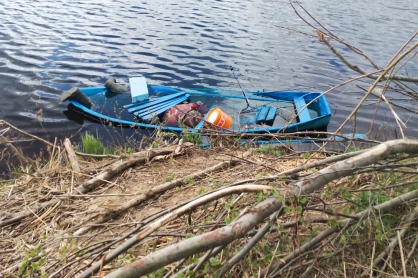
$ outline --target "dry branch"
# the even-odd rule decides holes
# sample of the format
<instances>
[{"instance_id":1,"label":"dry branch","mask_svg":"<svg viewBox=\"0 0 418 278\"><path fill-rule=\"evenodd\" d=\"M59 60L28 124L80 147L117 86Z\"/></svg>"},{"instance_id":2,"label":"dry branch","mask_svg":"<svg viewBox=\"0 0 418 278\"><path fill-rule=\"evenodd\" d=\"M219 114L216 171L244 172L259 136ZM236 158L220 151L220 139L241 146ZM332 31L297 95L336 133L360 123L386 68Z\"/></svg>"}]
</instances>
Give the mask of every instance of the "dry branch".
<instances>
[{"instance_id":1,"label":"dry branch","mask_svg":"<svg viewBox=\"0 0 418 278\"><path fill-rule=\"evenodd\" d=\"M45 208L55 206L59 201L58 199L52 199L46 202L39 203L37 203L31 208L18 213L10 214L3 218L7 220L0 221L0 228L3 227L13 224L20 221L21 220L32 215L33 215L34 211L36 213Z\"/></svg>"},{"instance_id":2,"label":"dry branch","mask_svg":"<svg viewBox=\"0 0 418 278\"><path fill-rule=\"evenodd\" d=\"M314 29L318 38L320 42L324 42L337 57L346 65L351 69L361 74L365 74L366 72L357 66L350 63L331 45L325 37L323 33L327 34L331 38L346 46L356 53L363 56L374 68L380 70L378 66L362 51L356 47L344 41L335 35L314 17L299 3L295 2L308 16L318 24L322 31L318 28L308 22L297 10L291 0L289 3L298 17L303 21L309 26ZM381 76L373 75L368 75L367 78L386 80L402 81L411 82L418 82L418 78L400 75L385 75ZM411 37L399 50L395 55L389 62L386 67L387 67L392 63L395 58L412 40L412 39L418 35L418 30Z\"/></svg>"},{"instance_id":3,"label":"dry branch","mask_svg":"<svg viewBox=\"0 0 418 278\"><path fill-rule=\"evenodd\" d=\"M341 220L336 221L337 223L336 228L330 228L322 232L300 247L280 260L280 262L273 264L270 269L272 270L271 277L277 277L273 275L277 275L282 269L282 267L296 257L302 255L316 246L322 241L335 233L369 217L373 217L378 214L380 214L393 208L407 204L410 201L418 198L418 190L415 190L399 196L381 204L368 208L365 210L356 214L352 217ZM261 277L267 277L267 270L263 270L261 273Z\"/></svg>"},{"instance_id":4,"label":"dry branch","mask_svg":"<svg viewBox=\"0 0 418 278\"><path fill-rule=\"evenodd\" d=\"M268 222L263 225L263 227L259 229L257 233L240 251L218 270L215 276L216 277L221 277L225 274L235 265L248 254L251 250L262 238L270 229L272 224ZM275 221L281 211L277 211L270 216L270 221Z\"/></svg>"},{"instance_id":5,"label":"dry branch","mask_svg":"<svg viewBox=\"0 0 418 278\"><path fill-rule=\"evenodd\" d=\"M133 199L126 202L122 205L113 210L108 211L104 214L92 216L97 219L88 226L82 228L78 230L73 234L77 236L81 235L93 228L95 224L103 223L109 220L114 218L122 213L128 209L145 201L149 199L155 195L171 189L184 184L184 180L189 178L196 179L203 177L212 172L221 170L231 166L235 164L235 161L230 161L226 162L223 162L211 167L206 169L186 176L181 178L176 179L170 182L164 183L155 187L151 188L148 192L141 194Z\"/></svg>"},{"instance_id":6,"label":"dry branch","mask_svg":"<svg viewBox=\"0 0 418 278\"><path fill-rule=\"evenodd\" d=\"M359 109L364 103L368 96L370 95L377 85L386 74L392 69L407 55L411 52L417 47L418 47L418 42L413 45L407 50L399 56L389 65L384 69L376 80L375 80L359 103L346 119L335 132L339 132L346 123L357 113ZM402 127L400 127L403 136L403 134Z\"/></svg>"},{"instance_id":7,"label":"dry branch","mask_svg":"<svg viewBox=\"0 0 418 278\"><path fill-rule=\"evenodd\" d=\"M6 121L2 120L0 120L0 125L5 125L18 132L24 135L35 139L42 142L51 147L55 147L53 146L55 145L37 136L33 135L18 128L11 124Z\"/></svg>"},{"instance_id":8,"label":"dry branch","mask_svg":"<svg viewBox=\"0 0 418 278\"><path fill-rule=\"evenodd\" d=\"M66 194L66 196L70 197L74 195L84 194L94 190L116 175L119 174L128 168L140 163L144 163L156 156L169 154L177 148L176 145L159 150L142 151L125 157L122 157L93 178L85 182L71 193ZM35 212L36 213L48 207L53 206L60 200L56 199L53 199L48 201L40 203L36 203L33 207L26 209L21 212L9 215L4 217L5 220L0 222L0 228L17 222L31 215Z\"/></svg>"},{"instance_id":9,"label":"dry branch","mask_svg":"<svg viewBox=\"0 0 418 278\"><path fill-rule=\"evenodd\" d=\"M397 244L399 244L398 236L402 238L403 238L411 225L418 214L418 204L414 209L406 218L403 222L402 228L400 232L391 239L389 244L388 245L376 258L373 262L372 267L375 267L379 265L384 259L384 258L388 256L390 252L394 249ZM362 276L368 276L367 271L363 272ZM406 276L405 272L403 276Z\"/></svg>"},{"instance_id":10,"label":"dry branch","mask_svg":"<svg viewBox=\"0 0 418 278\"><path fill-rule=\"evenodd\" d=\"M100 267L108 263L119 255L126 251L130 248L137 244L162 226L197 207L204 204L232 194L246 192L254 192L273 189L271 188L273 187L253 184L249 184L220 189L220 190L201 197L169 213L147 226L138 234L107 254L102 260L83 273L79 278L85 278L89 277L98 271ZM267 216L272 213L270 212Z\"/></svg>"},{"instance_id":11,"label":"dry branch","mask_svg":"<svg viewBox=\"0 0 418 278\"><path fill-rule=\"evenodd\" d=\"M168 147L163 149L157 150L151 150L138 152L128 156L121 157L107 169L103 171L82 185L75 189L76 192L79 192L79 194L84 194L96 189L96 188L116 175L119 174L126 169L140 163L144 163L159 155L166 155L172 153L177 147Z\"/></svg>"},{"instance_id":12,"label":"dry branch","mask_svg":"<svg viewBox=\"0 0 418 278\"><path fill-rule=\"evenodd\" d=\"M11 155L17 157L23 166L30 166L34 164L34 162L27 158L2 135L0 135L0 144L4 144Z\"/></svg>"},{"instance_id":13,"label":"dry branch","mask_svg":"<svg viewBox=\"0 0 418 278\"><path fill-rule=\"evenodd\" d=\"M233 186L247 183L251 183L257 181L269 181L276 180L283 177L284 176L288 176L293 175L305 170L335 162L340 161L344 159L347 159L360 154L364 152L366 150L360 150L362 151L357 151L333 156L322 159L318 161L311 163L304 164L300 166L284 171L283 171L276 175L254 179L247 179L235 182L230 186Z\"/></svg>"},{"instance_id":14,"label":"dry branch","mask_svg":"<svg viewBox=\"0 0 418 278\"><path fill-rule=\"evenodd\" d=\"M398 139L385 142L362 153L356 156L343 161L338 162L321 170L297 183L294 189L294 195L308 194L320 189L323 186L331 181L351 174L360 167L366 166L377 162L391 155L402 152L409 153L418 153L418 140L402 139Z\"/></svg>"},{"instance_id":15,"label":"dry branch","mask_svg":"<svg viewBox=\"0 0 418 278\"><path fill-rule=\"evenodd\" d=\"M77 158L71 143L70 139L66 138L64 141L64 146L67 152L68 158L70 162L72 170L76 173L78 174L80 173L80 169Z\"/></svg>"},{"instance_id":16,"label":"dry branch","mask_svg":"<svg viewBox=\"0 0 418 278\"><path fill-rule=\"evenodd\" d=\"M91 154L79 152L76 151L75 154L83 157L98 158L98 159L109 158L115 158L117 159L121 157L118 155L107 154L103 155Z\"/></svg>"},{"instance_id":17,"label":"dry branch","mask_svg":"<svg viewBox=\"0 0 418 278\"><path fill-rule=\"evenodd\" d=\"M325 43L330 50L346 65L351 69L361 74L366 74L366 72L358 67L357 65L354 65L349 62L331 45L329 41L325 38L326 39L320 40L320 41ZM384 75L380 79L378 75L368 75L367 78L376 79L378 78L383 81L384 80L404 81L407 82L418 82L418 77L414 77L399 75ZM321 32L318 29L317 32Z\"/></svg>"},{"instance_id":18,"label":"dry branch","mask_svg":"<svg viewBox=\"0 0 418 278\"><path fill-rule=\"evenodd\" d=\"M275 198L270 198L256 205L250 212L235 220L229 225L211 232L207 233L187 239L155 252L117 270L103 277L106 278L116 278L139 277L168 264L197 253L209 250L218 246L222 246L228 244L234 240L240 238L274 212L279 210L283 204Z\"/></svg>"}]
</instances>

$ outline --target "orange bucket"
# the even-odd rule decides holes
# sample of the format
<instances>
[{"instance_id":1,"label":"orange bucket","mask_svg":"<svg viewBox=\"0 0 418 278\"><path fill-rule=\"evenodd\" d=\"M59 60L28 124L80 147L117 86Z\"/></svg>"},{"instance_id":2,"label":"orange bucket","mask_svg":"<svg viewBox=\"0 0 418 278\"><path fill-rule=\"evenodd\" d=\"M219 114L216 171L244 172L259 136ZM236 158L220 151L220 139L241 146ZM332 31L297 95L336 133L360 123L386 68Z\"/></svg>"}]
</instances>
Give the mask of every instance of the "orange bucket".
<instances>
[{"instance_id":1,"label":"orange bucket","mask_svg":"<svg viewBox=\"0 0 418 278\"><path fill-rule=\"evenodd\" d=\"M206 117L206 121L215 125L221 128L228 129L230 126L232 121L230 116L223 112L220 108L217 107L210 111L210 112Z\"/></svg>"}]
</instances>

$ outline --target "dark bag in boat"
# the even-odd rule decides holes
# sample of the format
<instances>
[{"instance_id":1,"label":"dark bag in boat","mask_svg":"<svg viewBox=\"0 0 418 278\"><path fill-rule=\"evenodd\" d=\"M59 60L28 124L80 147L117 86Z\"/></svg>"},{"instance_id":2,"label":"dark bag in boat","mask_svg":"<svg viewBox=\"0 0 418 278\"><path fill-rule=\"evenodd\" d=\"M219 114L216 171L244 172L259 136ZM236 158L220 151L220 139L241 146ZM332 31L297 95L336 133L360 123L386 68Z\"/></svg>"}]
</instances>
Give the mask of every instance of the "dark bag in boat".
<instances>
[{"instance_id":1,"label":"dark bag in boat","mask_svg":"<svg viewBox=\"0 0 418 278\"><path fill-rule=\"evenodd\" d=\"M208 110L206 106L200 101L195 103L181 104L175 106L166 111L162 117L162 122L167 126L186 126L192 128L194 128L203 118L201 113L206 113Z\"/></svg>"}]
</instances>

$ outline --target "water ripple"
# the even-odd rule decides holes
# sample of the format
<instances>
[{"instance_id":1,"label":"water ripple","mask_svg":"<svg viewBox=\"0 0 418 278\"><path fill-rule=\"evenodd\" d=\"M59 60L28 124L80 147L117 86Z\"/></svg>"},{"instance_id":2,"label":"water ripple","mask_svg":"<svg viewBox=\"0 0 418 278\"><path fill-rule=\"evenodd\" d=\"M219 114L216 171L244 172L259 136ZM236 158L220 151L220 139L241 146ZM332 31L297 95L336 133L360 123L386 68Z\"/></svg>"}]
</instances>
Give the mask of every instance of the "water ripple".
<instances>
[{"instance_id":1,"label":"water ripple","mask_svg":"<svg viewBox=\"0 0 418 278\"><path fill-rule=\"evenodd\" d=\"M66 136L80 129L78 125L67 120L62 112L66 106L58 101L61 92L74 86L98 86L103 84L110 74L126 81L129 76L142 74L152 83L190 87L203 86L237 87L237 83L229 69L230 65L237 68L237 74L244 87L250 89L326 89L353 75L324 45L313 39L276 27L280 25L313 33L296 16L286 0L271 1L233 0L182 1L164 0L143 1L134 4L127 0L103 1L58 1L0 0L0 82L3 108L0 113L0 117L44 137ZM307 1L305 7L325 25L345 40L355 44L383 66L417 28L418 2L409 0L407 5L399 0L389 2L380 0L369 3L358 1L330 6L329 1ZM328 98L336 112L330 126L336 126L347 114L354 98L363 93L350 87L350 95L343 91L330 94ZM351 62L367 69L371 69L365 60L342 48L343 52ZM367 123L372 112L362 111L360 122ZM43 112L43 117L36 116L40 108Z\"/></svg>"}]
</instances>

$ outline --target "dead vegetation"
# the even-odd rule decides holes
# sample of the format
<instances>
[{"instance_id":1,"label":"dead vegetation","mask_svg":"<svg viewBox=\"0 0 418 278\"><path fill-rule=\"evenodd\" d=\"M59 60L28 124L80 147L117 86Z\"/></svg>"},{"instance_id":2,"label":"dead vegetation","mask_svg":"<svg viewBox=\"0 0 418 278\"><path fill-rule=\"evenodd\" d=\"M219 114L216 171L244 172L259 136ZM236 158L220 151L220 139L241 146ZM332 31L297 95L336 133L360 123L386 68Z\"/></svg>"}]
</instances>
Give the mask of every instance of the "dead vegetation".
<instances>
[{"instance_id":1,"label":"dead vegetation","mask_svg":"<svg viewBox=\"0 0 418 278\"><path fill-rule=\"evenodd\" d=\"M64 147L51 144L49 160L39 165L35 172L22 172L20 178L4 183L0 191L2 211L0 217L1 236L0 274L4 277L138 277L145 275L152 277L259 277L342 276L377 275L416 274L417 257L413 252L418 240L416 236L416 202L418 191L415 159L412 154L418 150L416 141L396 140L378 145L372 149L341 153L326 151L296 152L287 145L262 147L253 149L242 147L201 149L187 143L112 157L92 158L85 154L74 159L72 146L67 140Z\"/></svg>"}]
</instances>

